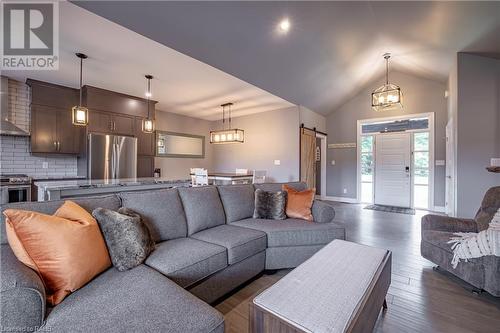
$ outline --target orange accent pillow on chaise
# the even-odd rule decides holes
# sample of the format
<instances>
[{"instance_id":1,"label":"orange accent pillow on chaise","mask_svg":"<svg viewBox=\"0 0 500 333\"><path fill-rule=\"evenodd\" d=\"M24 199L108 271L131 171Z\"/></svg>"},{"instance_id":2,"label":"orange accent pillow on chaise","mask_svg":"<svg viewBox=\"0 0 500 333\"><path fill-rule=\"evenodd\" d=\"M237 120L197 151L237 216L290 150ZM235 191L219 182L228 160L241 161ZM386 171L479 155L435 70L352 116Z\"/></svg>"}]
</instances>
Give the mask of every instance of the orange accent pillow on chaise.
<instances>
[{"instance_id":1,"label":"orange accent pillow on chaise","mask_svg":"<svg viewBox=\"0 0 500 333\"><path fill-rule=\"evenodd\" d=\"M282 186L283 191L287 191L286 215L290 218L294 218L303 219L309 221L313 221L312 211L311 210L316 192L315 188L302 191L298 191L291 187L286 184Z\"/></svg>"},{"instance_id":2,"label":"orange accent pillow on chaise","mask_svg":"<svg viewBox=\"0 0 500 333\"><path fill-rule=\"evenodd\" d=\"M51 305L57 305L68 295L84 285L97 275L109 267L111 263L106 245L96 220L84 209L72 201L66 201L52 216L36 212L12 209L5 210L7 238L12 249L17 258L26 265L37 271L44 283L47 294L47 302Z\"/></svg>"}]
</instances>

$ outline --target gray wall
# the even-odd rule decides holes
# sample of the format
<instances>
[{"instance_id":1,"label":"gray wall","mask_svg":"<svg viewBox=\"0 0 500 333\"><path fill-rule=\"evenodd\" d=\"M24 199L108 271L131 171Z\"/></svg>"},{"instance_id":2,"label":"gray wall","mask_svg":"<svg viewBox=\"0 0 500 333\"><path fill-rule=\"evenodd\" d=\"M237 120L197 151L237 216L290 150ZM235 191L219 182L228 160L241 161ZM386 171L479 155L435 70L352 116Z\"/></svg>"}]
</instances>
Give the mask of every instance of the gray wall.
<instances>
[{"instance_id":1,"label":"gray wall","mask_svg":"<svg viewBox=\"0 0 500 333\"><path fill-rule=\"evenodd\" d=\"M490 158L500 157L500 60L470 54L458 53L458 79L456 135L457 139L456 145L457 149L456 159L457 181L457 215L461 217L473 217L479 206L485 191L491 186L500 185L500 175L485 171L485 167L490 164Z\"/></svg>"},{"instance_id":2,"label":"gray wall","mask_svg":"<svg viewBox=\"0 0 500 333\"><path fill-rule=\"evenodd\" d=\"M299 179L299 111L297 107L282 109L235 118L232 122L232 126L245 130L245 143L238 144L213 145L213 170L221 172L234 172L236 168L266 170L269 180L278 182L295 181ZM220 128L221 122L212 122L213 129ZM274 165L274 160L280 160L281 165Z\"/></svg>"},{"instance_id":3,"label":"gray wall","mask_svg":"<svg viewBox=\"0 0 500 333\"><path fill-rule=\"evenodd\" d=\"M327 121L328 143L339 143L356 142L357 128L357 120L421 113L433 112L435 116L435 159L445 160L445 128L447 120L447 111L445 95L446 84L398 72L390 72L390 81L400 86L404 95L404 111L396 111L374 112L371 107L371 92L385 82L383 76L367 86L358 94L328 116ZM356 147L347 149L327 149L327 195L339 197L356 198L357 194L357 168ZM434 206L444 206L445 194L445 166L435 166L434 201ZM331 160L335 160L336 164L331 166ZM342 193L345 187L347 193Z\"/></svg>"},{"instance_id":4,"label":"gray wall","mask_svg":"<svg viewBox=\"0 0 500 333\"><path fill-rule=\"evenodd\" d=\"M209 134L212 123L209 121L157 110L156 113L156 129L160 130L200 135L205 136L205 158L177 158L155 157L155 168L161 168L162 176L171 179L189 179L190 168L197 167L201 167L213 170L213 158L212 146L209 142Z\"/></svg>"}]
</instances>

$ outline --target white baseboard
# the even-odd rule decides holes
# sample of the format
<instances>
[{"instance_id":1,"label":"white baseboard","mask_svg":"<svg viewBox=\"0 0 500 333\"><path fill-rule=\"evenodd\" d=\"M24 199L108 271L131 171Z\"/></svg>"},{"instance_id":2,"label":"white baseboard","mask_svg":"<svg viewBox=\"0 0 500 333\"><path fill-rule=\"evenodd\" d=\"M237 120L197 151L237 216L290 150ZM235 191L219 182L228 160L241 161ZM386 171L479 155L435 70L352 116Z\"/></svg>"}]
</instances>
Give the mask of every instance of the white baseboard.
<instances>
[{"instance_id":1,"label":"white baseboard","mask_svg":"<svg viewBox=\"0 0 500 333\"><path fill-rule=\"evenodd\" d=\"M344 197L328 196L322 196L321 199L324 200L341 202L348 203L358 203L357 199L355 198Z\"/></svg>"},{"instance_id":2,"label":"white baseboard","mask_svg":"<svg viewBox=\"0 0 500 333\"><path fill-rule=\"evenodd\" d=\"M445 206L434 206L432 210L432 211L436 212L445 213L446 209L445 210Z\"/></svg>"}]
</instances>

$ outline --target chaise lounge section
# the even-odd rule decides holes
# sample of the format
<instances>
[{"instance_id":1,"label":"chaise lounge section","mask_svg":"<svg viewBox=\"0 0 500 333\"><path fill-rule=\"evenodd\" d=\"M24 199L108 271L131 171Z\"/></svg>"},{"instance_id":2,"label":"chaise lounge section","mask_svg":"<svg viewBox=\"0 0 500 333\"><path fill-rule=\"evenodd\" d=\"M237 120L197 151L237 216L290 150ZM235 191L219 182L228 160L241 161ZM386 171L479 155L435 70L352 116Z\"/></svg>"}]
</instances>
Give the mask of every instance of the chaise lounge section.
<instances>
[{"instance_id":1,"label":"chaise lounge section","mask_svg":"<svg viewBox=\"0 0 500 333\"><path fill-rule=\"evenodd\" d=\"M1 315L2 329L30 329L44 327L53 331L90 331L159 330L165 332L193 331L202 332L224 332L223 315L206 303L212 303L266 269L291 268L297 266L333 239L345 239L345 232L343 226L333 222L334 208L316 200L313 205L314 222L290 219L281 221L253 219L255 186L251 185L229 185L174 189L145 192L128 192L100 197L79 198L74 201L90 212L98 207L116 210L123 205L139 213L148 225L157 244L155 250L143 264L125 272L110 268L83 287L70 295L61 304L47 310L43 283L35 272L17 260L7 242L3 214L1 228ZM16 208L53 214L63 201L50 201L5 205L1 209ZM260 184L264 190L281 190L282 184ZM304 183L288 183L295 189L305 189Z\"/></svg>"}]
</instances>

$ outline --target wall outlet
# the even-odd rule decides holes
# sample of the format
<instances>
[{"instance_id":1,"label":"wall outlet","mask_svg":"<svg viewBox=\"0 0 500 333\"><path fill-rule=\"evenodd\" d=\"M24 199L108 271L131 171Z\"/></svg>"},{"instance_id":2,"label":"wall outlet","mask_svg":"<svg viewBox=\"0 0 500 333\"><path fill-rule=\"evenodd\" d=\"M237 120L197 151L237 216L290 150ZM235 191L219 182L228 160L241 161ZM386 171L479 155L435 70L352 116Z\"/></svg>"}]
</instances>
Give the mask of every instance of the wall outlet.
<instances>
[{"instance_id":1,"label":"wall outlet","mask_svg":"<svg viewBox=\"0 0 500 333\"><path fill-rule=\"evenodd\" d=\"M43 169L47 169L48 167L48 162L42 162L42 167Z\"/></svg>"},{"instance_id":2,"label":"wall outlet","mask_svg":"<svg viewBox=\"0 0 500 333\"><path fill-rule=\"evenodd\" d=\"M347 192L347 188L344 188L343 191L344 194L348 193Z\"/></svg>"},{"instance_id":3,"label":"wall outlet","mask_svg":"<svg viewBox=\"0 0 500 333\"><path fill-rule=\"evenodd\" d=\"M280 165L281 164L280 160L274 160L274 165Z\"/></svg>"},{"instance_id":4,"label":"wall outlet","mask_svg":"<svg viewBox=\"0 0 500 333\"><path fill-rule=\"evenodd\" d=\"M336 164L335 160L331 160L331 165L335 165Z\"/></svg>"}]
</instances>

